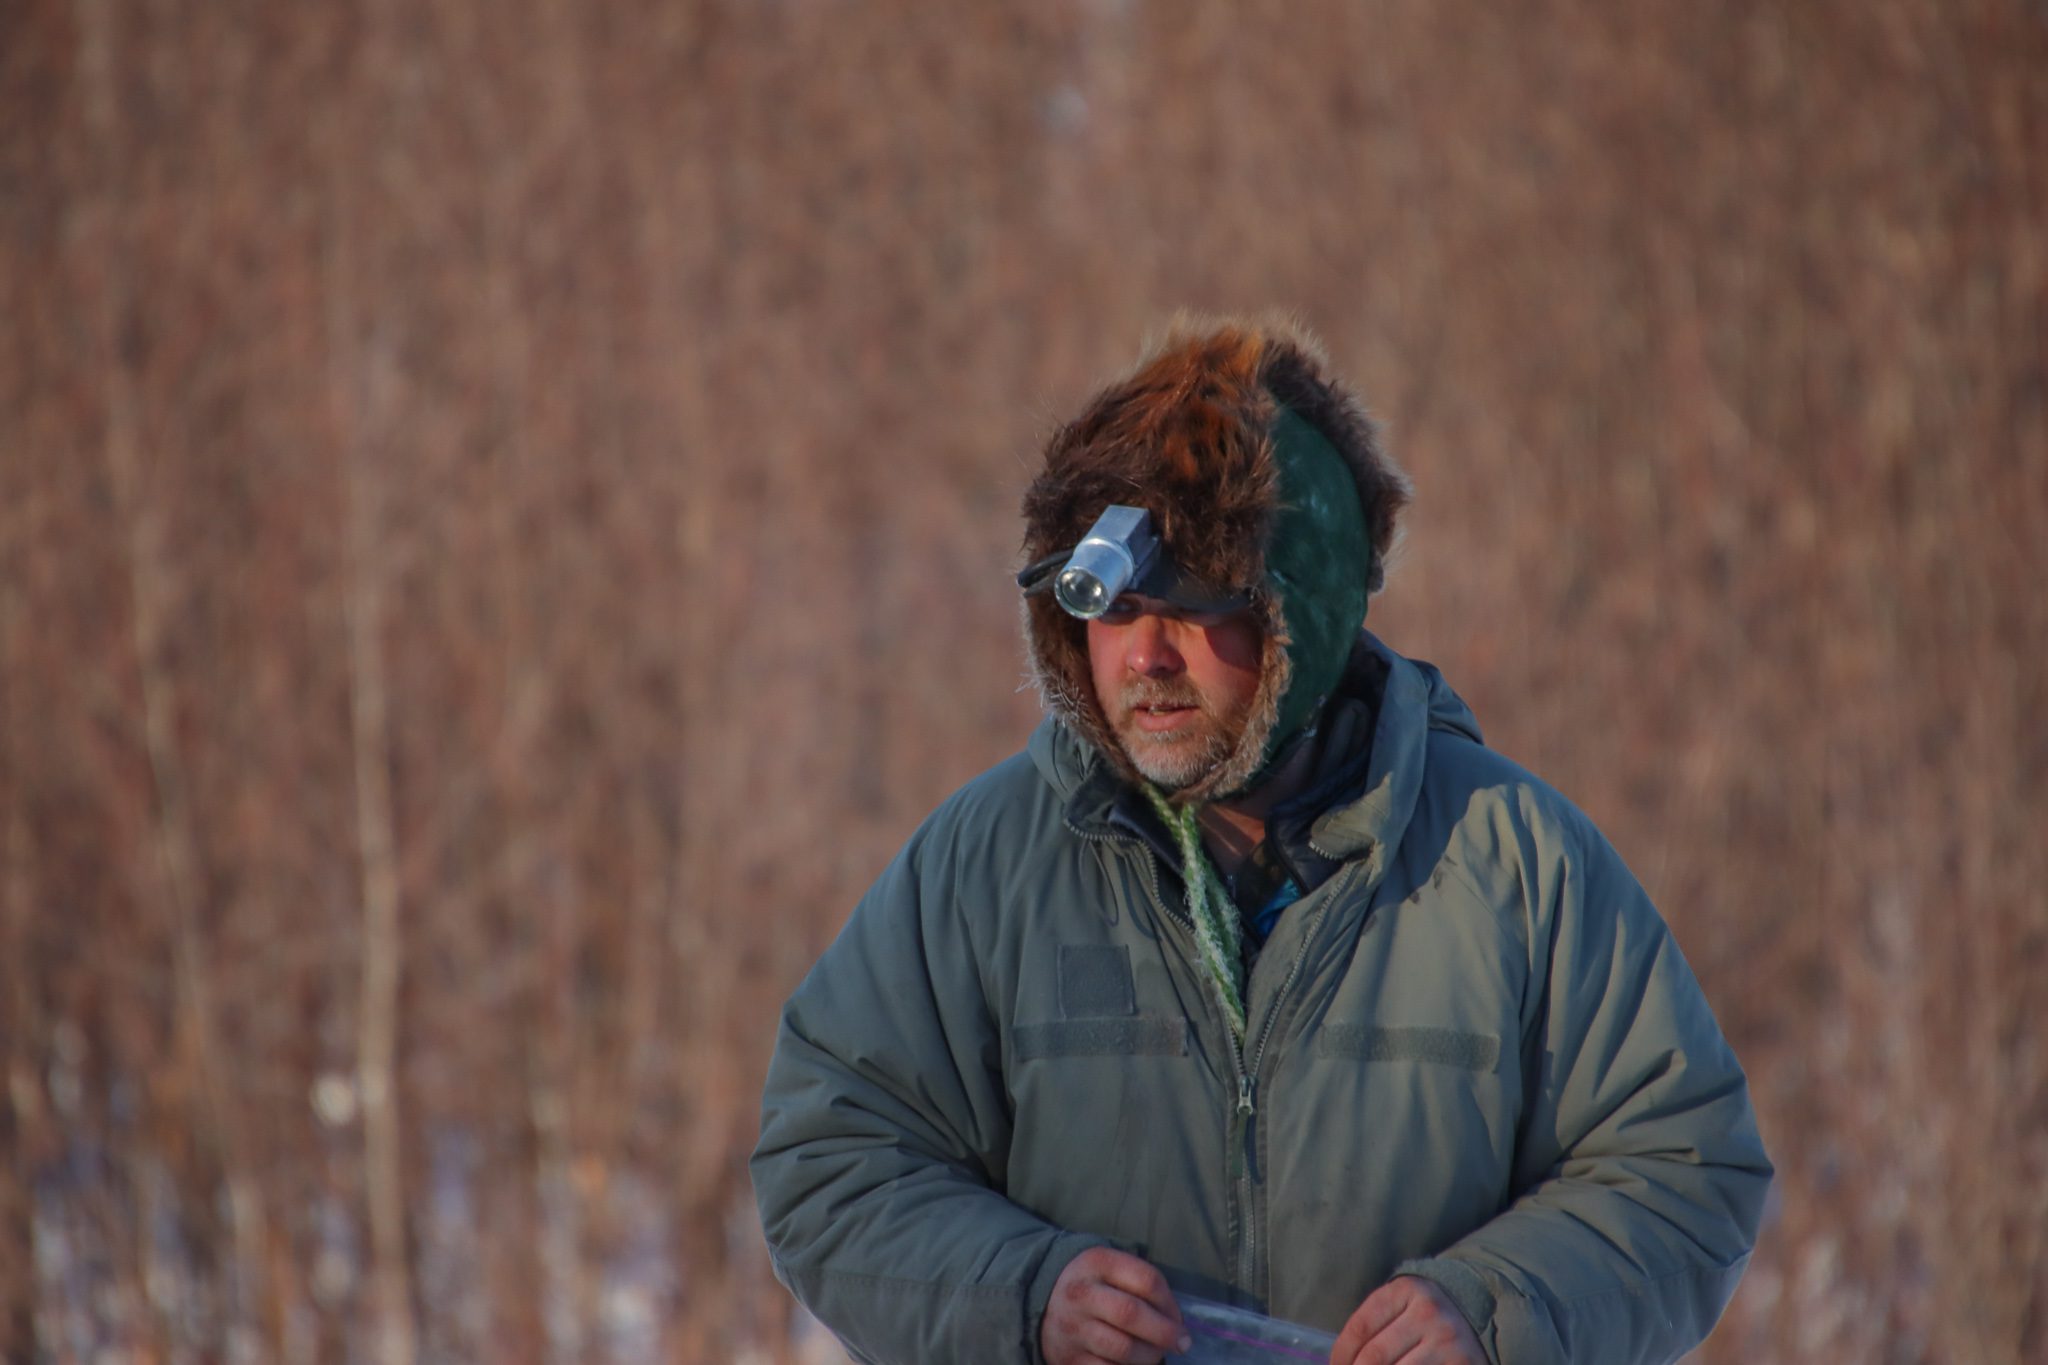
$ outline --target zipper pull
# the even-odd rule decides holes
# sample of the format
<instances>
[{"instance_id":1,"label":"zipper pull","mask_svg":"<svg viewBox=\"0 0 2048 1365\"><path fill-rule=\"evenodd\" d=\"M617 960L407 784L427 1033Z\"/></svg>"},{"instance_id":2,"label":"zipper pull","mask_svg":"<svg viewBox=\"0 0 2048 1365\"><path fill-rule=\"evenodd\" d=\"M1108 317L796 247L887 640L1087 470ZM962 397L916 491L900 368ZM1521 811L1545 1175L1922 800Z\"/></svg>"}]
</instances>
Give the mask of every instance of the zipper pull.
<instances>
[{"instance_id":1,"label":"zipper pull","mask_svg":"<svg viewBox=\"0 0 2048 1365\"><path fill-rule=\"evenodd\" d=\"M1255 1111L1253 1096L1254 1083L1250 1075L1241 1075L1239 1079L1237 1113L1241 1116L1252 1116Z\"/></svg>"}]
</instances>

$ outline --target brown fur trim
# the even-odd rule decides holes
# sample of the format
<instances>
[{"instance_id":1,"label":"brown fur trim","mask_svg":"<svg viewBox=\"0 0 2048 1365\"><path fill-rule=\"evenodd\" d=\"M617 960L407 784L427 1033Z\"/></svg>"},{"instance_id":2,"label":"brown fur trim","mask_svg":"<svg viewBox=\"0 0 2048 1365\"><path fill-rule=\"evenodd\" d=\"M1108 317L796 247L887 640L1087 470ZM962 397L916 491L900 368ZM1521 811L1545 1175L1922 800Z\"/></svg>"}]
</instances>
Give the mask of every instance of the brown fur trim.
<instances>
[{"instance_id":1,"label":"brown fur trim","mask_svg":"<svg viewBox=\"0 0 2048 1365\"><path fill-rule=\"evenodd\" d=\"M1409 492L1406 478L1379 447L1375 426L1357 398L1330 375L1322 348L1306 330L1286 319L1218 320L1184 315L1176 319L1130 373L1098 392L1078 418L1056 431L1046 449L1044 469L1024 496L1025 556L1029 562L1074 545L1106 506L1116 502L1146 508L1175 563L1216 590L1249 593L1266 635L1261 685L1243 736L1232 758L1176 800L1204 800L1237 791L1260 768L1289 674L1281 612L1265 583L1266 546L1277 508L1278 470L1269 428L1283 403L1327 438L1353 471L1374 549L1368 591L1379 590ZM1065 614L1048 594L1025 600L1025 623L1032 673L1046 705L1132 781L1139 781L1095 698L1083 624Z\"/></svg>"}]
</instances>

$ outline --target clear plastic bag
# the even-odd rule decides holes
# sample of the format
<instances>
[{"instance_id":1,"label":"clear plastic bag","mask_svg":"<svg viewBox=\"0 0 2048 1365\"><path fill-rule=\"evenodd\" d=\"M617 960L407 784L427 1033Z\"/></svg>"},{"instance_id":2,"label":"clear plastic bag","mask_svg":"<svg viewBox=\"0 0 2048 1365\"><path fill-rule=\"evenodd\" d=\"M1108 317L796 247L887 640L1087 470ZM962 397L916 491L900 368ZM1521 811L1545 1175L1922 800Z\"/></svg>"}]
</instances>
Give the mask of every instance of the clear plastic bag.
<instances>
[{"instance_id":1,"label":"clear plastic bag","mask_svg":"<svg viewBox=\"0 0 2048 1365\"><path fill-rule=\"evenodd\" d=\"M1175 1297L1193 1345L1187 1355L1167 1354L1168 1365L1326 1365L1337 1338L1319 1330L1196 1297L1181 1295Z\"/></svg>"}]
</instances>

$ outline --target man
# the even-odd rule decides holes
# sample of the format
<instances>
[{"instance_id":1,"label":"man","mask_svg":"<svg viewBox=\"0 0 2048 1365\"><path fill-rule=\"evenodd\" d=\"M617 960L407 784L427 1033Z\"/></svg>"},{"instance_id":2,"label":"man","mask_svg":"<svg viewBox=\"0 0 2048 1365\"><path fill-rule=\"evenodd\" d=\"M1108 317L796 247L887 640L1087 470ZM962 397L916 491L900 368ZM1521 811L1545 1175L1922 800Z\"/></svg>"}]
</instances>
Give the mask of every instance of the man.
<instances>
[{"instance_id":1,"label":"man","mask_svg":"<svg viewBox=\"0 0 2048 1365\"><path fill-rule=\"evenodd\" d=\"M963 787L913 835L785 1009L752 1170L778 1276L864 1360L887 1362L1155 1362L1188 1346L1174 1292L1227 1301L1340 1334L1335 1364L1671 1360L1709 1331L1746 1263L1770 1176L1740 1070L1666 927L1602 835L1558 793L1482 745L1473 717L1433 668L1398 656L1361 629L1408 491L1362 410L1304 335L1282 324L1185 324L1055 436L1026 499L1026 635L1048 716L1022 753ZM1115 541L1106 588L1046 591L1084 539Z\"/></svg>"}]
</instances>

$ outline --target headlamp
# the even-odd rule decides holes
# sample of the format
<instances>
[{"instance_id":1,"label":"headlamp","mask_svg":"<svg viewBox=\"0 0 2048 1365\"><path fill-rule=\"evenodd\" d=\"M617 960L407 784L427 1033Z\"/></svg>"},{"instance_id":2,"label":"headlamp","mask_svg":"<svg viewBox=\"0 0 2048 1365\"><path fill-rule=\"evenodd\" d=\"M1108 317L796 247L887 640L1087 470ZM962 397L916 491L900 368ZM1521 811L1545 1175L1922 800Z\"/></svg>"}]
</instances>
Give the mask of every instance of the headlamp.
<instances>
[{"instance_id":1,"label":"headlamp","mask_svg":"<svg viewBox=\"0 0 2048 1365\"><path fill-rule=\"evenodd\" d=\"M1088 620L1102 616L1119 596L1146 572L1158 550L1158 537L1151 531L1149 511L1124 505L1111 505L1105 510L1069 556L1053 582L1054 596L1064 610L1077 618Z\"/></svg>"},{"instance_id":2,"label":"headlamp","mask_svg":"<svg viewBox=\"0 0 2048 1365\"><path fill-rule=\"evenodd\" d=\"M1111 504L1098 518L1078 544L1033 562L1018 573L1015 580L1028 598L1050 591L1063 611L1083 621L1101 618L1124 593L1139 593L1183 612L1222 615L1246 609L1252 599L1245 593L1218 590L1182 574L1161 542L1147 509Z\"/></svg>"}]
</instances>

